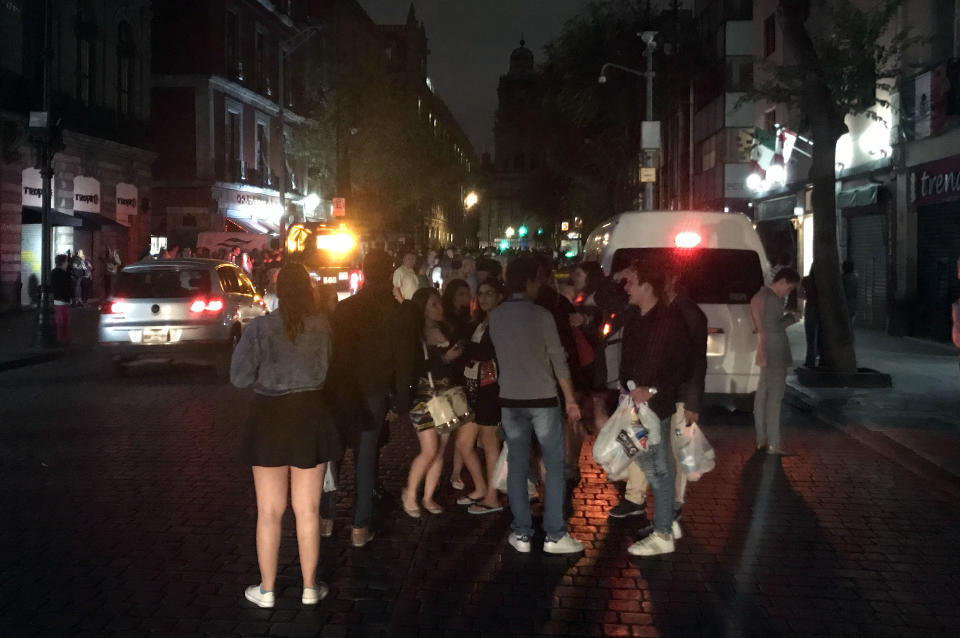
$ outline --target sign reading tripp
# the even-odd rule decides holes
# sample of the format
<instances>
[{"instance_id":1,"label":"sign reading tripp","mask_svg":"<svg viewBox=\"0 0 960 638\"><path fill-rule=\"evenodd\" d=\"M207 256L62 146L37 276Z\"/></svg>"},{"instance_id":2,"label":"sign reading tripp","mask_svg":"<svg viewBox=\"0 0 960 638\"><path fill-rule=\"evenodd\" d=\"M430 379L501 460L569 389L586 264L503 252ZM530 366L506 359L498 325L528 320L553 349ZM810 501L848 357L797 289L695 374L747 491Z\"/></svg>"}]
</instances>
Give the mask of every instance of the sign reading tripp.
<instances>
[{"instance_id":1,"label":"sign reading tripp","mask_svg":"<svg viewBox=\"0 0 960 638\"><path fill-rule=\"evenodd\" d=\"M42 205L42 177L40 171L35 168L27 168L22 171L22 185L21 198L22 206L40 208ZM55 180L51 180L51 189L53 189L55 184ZM51 201L55 201L55 196L51 196Z\"/></svg>"},{"instance_id":2,"label":"sign reading tripp","mask_svg":"<svg viewBox=\"0 0 960 638\"><path fill-rule=\"evenodd\" d=\"M73 211L80 212L100 213L100 182L94 178L83 176L78 176L74 178Z\"/></svg>"},{"instance_id":3,"label":"sign reading tripp","mask_svg":"<svg viewBox=\"0 0 960 638\"><path fill-rule=\"evenodd\" d=\"M918 205L924 205L960 199L960 156L955 156L910 168L910 201Z\"/></svg>"},{"instance_id":4,"label":"sign reading tripp","mask_svg":"<svg viewBox=\"0 0 960 638\"><path fill-rule=\"evenodd\" d=\"M138 190L135 185L121 182L116 185L116 218L118 222L125 225L129 225L131 216L136 215L138 211Z\"/></svg>"}]
</instances>

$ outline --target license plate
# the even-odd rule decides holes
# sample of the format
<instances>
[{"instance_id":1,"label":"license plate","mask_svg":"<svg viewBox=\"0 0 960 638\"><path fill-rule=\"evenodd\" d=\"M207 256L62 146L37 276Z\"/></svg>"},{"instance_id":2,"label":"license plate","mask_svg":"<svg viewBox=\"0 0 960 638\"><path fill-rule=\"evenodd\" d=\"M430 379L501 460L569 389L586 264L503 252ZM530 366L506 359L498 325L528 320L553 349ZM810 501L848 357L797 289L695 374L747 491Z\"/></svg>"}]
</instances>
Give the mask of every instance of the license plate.
<instances>
[{"instance_id":1,"label":"license plate","mask_svg":"<svg viewBox=\"0 0 960 638\"><path fill-rule=\"evenodd\" d=\"M322 280L323 284L336 284L337 282L337 278L332 276L324 276Z\"/></svg>"},{"instance_id":2,"label":"license plate","mask_svg":"<svg viewBox=\"0 0 960 638\"><path fill-rule=\"evenodd\" d=\"M166 343L168 340L168 330L164 328L162 329L146 329L143 331L142 344L149 344Z\"/></svg>"},{"instance_id":3,"label":"license plate","mask_svg":"<svg viewBox=\"0 0 960 638\"><path fill-rule=\"evenodd\" d=\"M708 334L707 343L707 356L723 356L725 353L725 334Z\"/></svg>"}]
</instances>

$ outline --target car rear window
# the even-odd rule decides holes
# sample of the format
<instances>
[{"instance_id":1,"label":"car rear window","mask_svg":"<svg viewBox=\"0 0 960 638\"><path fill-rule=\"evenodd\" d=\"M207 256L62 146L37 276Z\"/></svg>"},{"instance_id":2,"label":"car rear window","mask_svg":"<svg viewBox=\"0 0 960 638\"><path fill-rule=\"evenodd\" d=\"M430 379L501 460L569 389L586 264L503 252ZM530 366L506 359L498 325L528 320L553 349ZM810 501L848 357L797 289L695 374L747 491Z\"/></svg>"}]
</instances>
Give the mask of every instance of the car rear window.
<instances>
[{"instance_id":1,"label":"car rear window","mask_svg":"<svg viewBox=\"0 0 960 638\"><path fill-rule=\"evenodd\" d=\"M636 260L643 262L649 260L677 259L681 266L680 285L695 302L703 304L747 304L763 284L763 275L758 254L750 250L724 249L687 249L681 250L670 248L632 248L616 250L613 260L612 272L618 272Z\"/></svg>"},{"instance_id":2,"label":"car rear window","mask_svg":"<svg viewBox=\"0 0 960 638\"><path fill-rule=\"evenodd\" d=\"M185 298L209 294L211 289L210 273L207 269L187 268L152 268L120 272L114 291L114 296L132 299L153 298Z\"/></svg>"}]
</instances>

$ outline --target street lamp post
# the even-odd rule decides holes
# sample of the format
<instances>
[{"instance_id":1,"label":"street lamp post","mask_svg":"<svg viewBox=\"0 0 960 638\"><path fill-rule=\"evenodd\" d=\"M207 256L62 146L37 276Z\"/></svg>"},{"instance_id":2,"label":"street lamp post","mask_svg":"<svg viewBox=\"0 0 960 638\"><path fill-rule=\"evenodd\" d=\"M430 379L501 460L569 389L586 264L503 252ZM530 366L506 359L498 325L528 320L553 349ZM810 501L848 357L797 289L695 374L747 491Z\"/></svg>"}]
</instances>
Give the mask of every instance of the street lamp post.
<instances>
[{"instance_id":1,"label":"street lamp post","mask_svg":"<svg viewBox=\"0 0 960 638\"><path fill-rule=\"evenodd\" d=\"M280 126L280 151L281 163L278 190L281 208L281 213L279 225L280 245L282 251L285 247L286 219L287 215L286 192L289 176L287 170L287 163L285 143L285 61L294 51L303 45L319 32L319 27L311 26L300 31L280 44L278 59L279 68L278 87L278 100L279 104L278 115Z\"/></svg>"},{"instance_id":2,"label":"street lamp post","mask_svg":"<svg viewBox=\"0 0 960 638\"><path fill-rule=\"evenodd\" d=\"M30 113L28 126L36 144L42 180L41 203L41 256L40 297L38 309L36 342L45 347L51 347L56 344L53 326L53 302L50 289L52 241L51 226L53 158L58 142L55 125L51 115L51 68L52 0L44 0L43 8L42 99L42 111Z\"/></svg>"},{"instance_id":3,"label":"street lamp post","mask_svg":"<svg viewBox=\"0 0 960 638\"><path fill-rule=\"evenodd\" d=\"M645 99L645 120L643 124L643 133L641 141L643 145L643 165L648 168L656 168L656 157L659 146L659 137L658 122L653 121L653 81L655 74L653 67L653 54L656 48L656 31L644 31L639 34L646 47L646 72L612 63L606 63L602 66L598 82L603 85L607 82L606 72L608 68L615 68L622 71L645 78L646 82ZM644 210L653 210L654 181L645 181L644 186ZM648 136L654 139L647 140Z\"/></svg>"}]
</instances>

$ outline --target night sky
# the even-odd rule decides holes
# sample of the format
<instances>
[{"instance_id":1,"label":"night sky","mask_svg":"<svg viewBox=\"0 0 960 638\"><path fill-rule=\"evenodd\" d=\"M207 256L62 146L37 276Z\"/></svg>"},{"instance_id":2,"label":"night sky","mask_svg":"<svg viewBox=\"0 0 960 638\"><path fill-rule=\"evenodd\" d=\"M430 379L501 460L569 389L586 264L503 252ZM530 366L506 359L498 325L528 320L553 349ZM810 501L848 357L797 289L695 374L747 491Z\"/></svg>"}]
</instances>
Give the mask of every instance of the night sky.
<instances>
[{"instance_id":1,"label":"night sky","mask_svg":"<svg viewBox=\"0 0 960 638\"><path fill-rule=\"evenodd\" d=\"M431 53L428 60L428 73L438 94L444 99L467 133L478 155L485 151L493 152L493 118L497 103L497 87L499 76L508 70L510 53L518 46L522 31L530 49L534 52L537 65L543 60L542 47L560 32L564 23L586 4L586 0L420 0L414 3L418 19L424 23ZM358 0L374 21L381 24L399 24L405 21L411 0Z\"/></svg>"}]
</instances>

